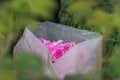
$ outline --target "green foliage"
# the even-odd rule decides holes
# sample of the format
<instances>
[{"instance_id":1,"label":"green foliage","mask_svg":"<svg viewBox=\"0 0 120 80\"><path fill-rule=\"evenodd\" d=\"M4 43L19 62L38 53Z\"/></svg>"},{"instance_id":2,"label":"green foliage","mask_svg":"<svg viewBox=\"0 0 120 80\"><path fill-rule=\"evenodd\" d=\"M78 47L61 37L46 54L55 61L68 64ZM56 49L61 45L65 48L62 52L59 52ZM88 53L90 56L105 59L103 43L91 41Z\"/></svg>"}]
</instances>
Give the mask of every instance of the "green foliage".
<instances>
[{"instance_id":1,"label":"green foliage","mask_svg":"<svg viewBox=\"0 0 120 80\"><path fill-rule=\"evenodd\" d=\"M106 75L110 77L111 78L117 77L118 75L113 65L114 64L110 64L108 65L102 69L102 75Z\"/></svg>"},{"instance_id":2,"label":"green foliage","mask_svg":"<svg viewBox=\"0 0 120 80\"><path fill-rule=\"evenodd\" d=\"M119 59L120 55L120 47L116 46L118 47L115 47L113 51L113 55L110 59L111 64L113 64L116 70L116 71L119 75L120 77L120 63Z\"/></svg>"},{"instance_id":3,"label":"green foliage","mask_svg":"<svg viewBox=\"0 0 120 80\"><path fill-rule=\"evenodd\" d=\"M69 76L64 79L66 80L88 80L86 79L81 76Z\"/></svg>"},{"instance_id":4,"label":"green foliage","mask_svg":"<svg viewBox=\"0 0 120 80\"><path fill-rule=\"evenodd\" d=\"M42 73L43 68L42 70L41 66L42 68L42 62L38 56L31 54L27 54L25 53L19 56L14 59L14 65L15 69L16 69L22 72L25 71L33 71L31 72L36 71ZM23 65L24 65L24 66L23 67Z\"/></svg>"},{"instance_id":5,"label":"green foliage","mask_svg":"<svg viewBox=\"0 0 120 80\"><path fill-rule=\"evenodd\" d=\"M14 59L8 58L10 57L4 58L5 59L1 60L0 65L0 80L15 80L13 79L18 80L48 80L48 79L45 75L43 71L43 64L41 58L36 55L32 53L21 53L23 54L16 56L18 57L14 57Z\"/></svg>"},{"instance_id":6,"label":"green foliage","mask_svg":"<svg viewBox=\"0 0 120 80\"><path fill-rule=\"evenodd\" d=\"M32 54L28 53L23 53L25 54L22 54L17 57L15 57L13 61L14 65L15 73L17 74L16 77L18 80L35 80L33 79L39 80L40 77L41 79L45 77L43 70L43 66L42 61L40 58L39 56L38 58L38 56L31 53Z\"/></svg>"},{"instance_id":7,"label":"green foliage","mask_svg":"<svg viewBox=\"0 0 120 80\"><path fill-rule=\"evenodd\" d=\"M53 1L55 0L0 0L0 80L14 80L15 78L15 71L14 69L22 75L19 75L19 79L18 77L17 80L44 80L45 77L42 71L43 69L41 66L41 60L37 59L39 58L32 55L23 55L18 57L18 59L12 60L10 56L11 53L11 55L13 54L12 47L13 49L13 44L17 42L18 39L21 35L25 26L29 24L30 24L34 23L38 21L38 19L42 19L51 20L53 16L53 14L52 14L56 8L57 7L55 2ZM28 74L26 73L30 73L33 75ZM37 76L34 75L36 74ZM47 78L46 80L48 80ZM31 73L32 72L34 73ZM23 73L25 74L22 74Z\"/></svg>"},{"instance_id":8,"label":"green foliage","mask_svg":"<svg viewBox=\"0 0 120 80\"><path fill-rule=\"evenodd\" d=\"M21 13L21 12L27 15L27 14L32 15L39 15L44 17L45 18L51 17L51 14L49 12L53 11L55 8L55 3L54 5L53 0L44 0L46 1L40 0L33 0L35 1L29 0L13 0L15 1L11 1L10 5L11 9L15 10Z\"/></svg>"},{"instance_id":9,"label":"green foliage","mask_svg":"<svg viewBox=\"0 0 120 80\"><path fill-rule=\"evenodd\" d=\"M102 72L103 75L106 75L110 77L111 78L113 78L120 77L120 63L119 59L120 55L120 47L118 46L117 46L113 49L113 53L110 59L109 60L110 63L105 67L103 67Z\"/></svg>"},{"instance_id":10,"label":"green foliage","mask_svg":"<svg viewBox=\"0 0 120 80\"><path fill-rule=\"evenodd\" d=\"M75 13L75 16L81 18L79 17L85 16L89 14L90 14L91 10L91 7L93 6L90 6L94 4L91 2L89 2L86 6L86 1L77 1L79 2L75 2L75 3L70 5L69 8L69 10L68 11L72 13ZM79 4L79 5L78 6L78 4Z\"/></svg>"},{"instance_id":11,"label":"green foliage","mask_svg":"<svg viewBox=\"0 0 120 80\"><path fill-rule=\"evenodd\" d=\"M13 80L14 79L13 75L14 77L13 72L13 63L11 59L9 58L7 58L2 61L1 59L0 64L0 80Z\"/></svg>"},{"instance_id":12,"label":"green foliage","mask_svg":"<svg viewBox=\"0 0 120 80\"><path fill-rule=\"evenodd\" d=\"M1 43L0 48L0 57L3 57L4 53L9 53L9 50L12 43L16 41L21 34L21 32L22 34L21 29L23 29L26 25L36 22L38 18L51 19L52 19L52 12L56 9L56 5L54 1L55 0L33 0L35 1L31 0L11 0L7 1L7 0L5 1L1 1L0 4L0 45ZM7 43L4 43L5 42Z\"/></svg>"},{"instance_id":13,"label":"green foliage","mask_svg":"<svg viewBox=\"0 0 120 80\"><path fill-rule=\"evenodd\" d=\"M94 75L94 79L93 77L90 77L90 75L71 75L69 76L68 76L64 79L67 80L100 80L97 75Z\"/></svg>"}]
</instances>

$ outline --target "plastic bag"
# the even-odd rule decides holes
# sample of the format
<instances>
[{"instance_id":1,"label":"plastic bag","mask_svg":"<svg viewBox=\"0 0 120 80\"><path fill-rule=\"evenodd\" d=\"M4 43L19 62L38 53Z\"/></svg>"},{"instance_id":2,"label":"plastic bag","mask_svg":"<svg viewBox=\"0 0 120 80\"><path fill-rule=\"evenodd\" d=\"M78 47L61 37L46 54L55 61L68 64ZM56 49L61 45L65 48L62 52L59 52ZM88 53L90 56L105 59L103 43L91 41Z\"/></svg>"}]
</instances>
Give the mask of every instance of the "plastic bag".
<instances>
[{"instance_id":1,"label":"plastic bag","mask_svg":"<svg viewBox=\"0 0 120 80\"><path fill-rule=\"evenodd\" d=\"M22 37L21 38L14 48L14 57L18 56L19 55L23 52L28 52L36 54L42 58L44 67L44 72L50 77L54 80L63 80L66 76L73 75L81 75L89 77L93 80L94 80L94 76L96 76L99 72L101 68L101 64L102 46L102 37L101 35L97 33L91 32L84 30L80 30L67 26L50 22L43 22L45 23L41 23L37 24L37 28L35 28L31 30L26 27ZM51 41L56 41L60 39L61 39L65 42L75 41L77 44L61 57L54 63L51 62L51 57L49 52L45 45L38 40L38 37L43 37Z\"/></svg>"}]
</instances>

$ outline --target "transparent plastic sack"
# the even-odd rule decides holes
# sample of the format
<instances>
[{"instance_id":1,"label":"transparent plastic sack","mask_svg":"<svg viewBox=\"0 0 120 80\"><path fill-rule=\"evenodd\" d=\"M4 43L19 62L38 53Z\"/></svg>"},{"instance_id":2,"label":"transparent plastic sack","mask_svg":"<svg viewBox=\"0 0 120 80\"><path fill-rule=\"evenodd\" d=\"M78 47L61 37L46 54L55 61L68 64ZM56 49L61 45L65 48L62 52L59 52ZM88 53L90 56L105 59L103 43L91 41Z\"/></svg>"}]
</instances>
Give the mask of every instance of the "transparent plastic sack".
<instances>
[{"instance_id":1,"label":"transparent plastic sack","mask_svg":"<svg viewBox=\"0 0 120 80\"><path fill-rule=\"evenodd\" d=\"M73 75L81 75L86 76L94 80L95 76L99 75L99 72L101 68L101 64L102 46L102 37L100 34L83 30L76 29L68 26L63 25L50 22L46 21L46 22L36 24L36 27L31 29L26 27L24 31L23 35L14 48L14 53L13 51L14 57L15 57L19 55L24 52L28 52L36 54L43 60L44 71L48 77L49 76L53 80L63 80L66 76ZM60 39L61 39L65 42L69 42L73 41L77 44L67 52L53 63L51 61L51 57L49 51L44 44L39 41L38 37L42 37L48 40L52 41L56 41Z\"/></svg>"}]
</instances>

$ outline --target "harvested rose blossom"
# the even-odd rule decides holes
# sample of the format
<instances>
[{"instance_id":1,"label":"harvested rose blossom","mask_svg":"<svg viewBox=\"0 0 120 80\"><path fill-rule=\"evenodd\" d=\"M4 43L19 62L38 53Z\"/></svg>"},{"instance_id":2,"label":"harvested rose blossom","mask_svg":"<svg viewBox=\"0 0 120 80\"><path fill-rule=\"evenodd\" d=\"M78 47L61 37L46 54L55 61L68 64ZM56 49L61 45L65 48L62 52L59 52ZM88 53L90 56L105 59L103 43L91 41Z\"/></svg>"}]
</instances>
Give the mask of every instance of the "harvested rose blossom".
<instances>
[{"instance_id":1,"label":"harvested rose blossom","mask_svg":"<svg viewBox=\"0 0 120 80\"><path fill-rule=\"evenodd\" d=\"M67 51L72 47L70 43L64 43L63 45L64 49L63 49L65 53Z\"/></svg>"},{"instance_id":2,"label":"harvested rose blossom","mask_svg":"<svg viewBox=\"0 0 120 80\"><path fill-rule=\"evenodd\" d=\"M56 49L53 54L52 57L52 62L55 62L56 60L57 59L63 55L64 53L65 52L61 49Z\"/></svg>"},{"instance_id":3,"label":"harvested rose blossom","mask_svg":"<svg viewBox=\"0 0 120 80\"><path fill-rule=\"evenodd\" d=\"M50 53L52 57L52 61L53 63L59 58L63 55L70 49L75 45L75 42L71 42L63 43L62 44L63 40L59 40L56 42L52 42L48 40L46 40L43 38L39 38L39 39L42 43L46 45L46 46L49 50Z\"/></svg>"}]
</instances>

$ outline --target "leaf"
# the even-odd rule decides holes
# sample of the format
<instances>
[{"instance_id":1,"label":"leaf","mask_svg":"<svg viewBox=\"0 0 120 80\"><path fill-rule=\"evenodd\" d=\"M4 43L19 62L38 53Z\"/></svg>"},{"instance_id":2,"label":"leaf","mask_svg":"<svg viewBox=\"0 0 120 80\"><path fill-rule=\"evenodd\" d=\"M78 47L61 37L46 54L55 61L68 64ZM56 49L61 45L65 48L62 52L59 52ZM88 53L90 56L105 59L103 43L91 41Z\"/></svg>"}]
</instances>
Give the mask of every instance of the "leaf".
<instances>
[{"instance_id":1,"label":"leaf","mask_svg":"<svg viewBox=\"0 0 120 80\"><path fill-rule=\"evenodd\" d=\"M4 24L0 23L0 34L3 33L5 33L7 28L6 27Z\"/></svg>"},{"instance_id":2,"label":"leaf","mask_svg":"<svg viewBox=\"0 0 120 80\"><path fill-rule=\"evenodd\" d=\"M39 80L40 77L40 80L46 79L46 77L43 70L42 60L40 59L41 58L36 55L32 53L24 53L20 55L16 57L15 57L14 61L14 65L17 77L17 79L24 80Z\"/></svg>"},{"instance_id":3,"label":"leaf","mask_svg":"<svg viewBox=\"0 0 120 80\"><path fill-rule=\"evenodd\" d=\"M11 5L10 3L11 8L15 10L16 11L21 12L25 14L39 15L44 18L50 18L53 11L55 10L56 6L54 0L33 0L35 1L31 0L15 0L11 1Z\"/></svg>"},{"instance_id":4,"label":"leaf","mask_svg":"<svg viewBox=\"0 0 120 80\"><path fill-rule=\"evenodd\" d=\"M89 18L88 16L87 25L90 26L95 26L99 27L104 26L109 27L113 26L112 21L112 16L108 13L104 11L100 10L95 10L91 16Z\"/></svg>"},{"instance_id":5,"label":"leaf","mask_svg":"<svg viewBox=\"0 0 120 80\"><path fill-rule=\"evenodd\" d=\"M0 39L5 39L5 36L2 34L0 34Z\"/></svg>"},{"instance_id":6,"label":"leaf","mask_svg":"<svg viewBox=\"0 0 120 80\"><path fill-rule=\"evenodd\" d=\"M0 60L0 80L13 80L14 79L13 68L12 60L11 59L7 57L8 58L6 58L2 60Z\"/></svg>"},{"instance_id":7,"label":"leaf","mask_svg":"<svg viewBox=\"0 0 120 80\"><path fill-rule=\"evenodd\" d=\"M15 57L14 64L16 69L21 72L29 71L41 73L43 72L42 63L41 59L37 56L33 54L25 54L25 53L21 55L16 58Z\"/></svg>"},{"instance_id":8,"label":"leaf","mask_svg":"<svg viewBox=\"0 0 120 80\"><path fill-rule=\"evenodd\" d=\"M120 15L118 13L114 13L113 16L114 26L117 26L119 30L120 28Z\"/></svg>"},{"instance_id":9,"label":"leaf","mask_svg":"<svg viewBox=\"0 0 120 80\"><path fill-rule=\"evenodd\" d=\"M67 80L86 80L81 76L68 76L64 79Z\"/></svg>"},{"instance_id":10,"label":"leaf","mask_svg":"<svg viewBox=\"0 0 120 80\"><path fill-rule=\"evenodd\" d=\"M91 11L92 6L93 2L91 1L92 2L88 1L76 1L76 2L70 5L68 9L68 11L71 13L73 13L77 16L75 17L79 17L79 18L83 16L87 16ZM86 4L87 2L87 6Z\"/></svg>"},{"instance_id":11,"label":"leaf","mask_svg":"<svg viewBox=\"0 0 120 80\"><path fill-rule=\"evenodd\" d=\"M102 69L102 73L103 75L106 74L111 78L113 78L117 76L117 73L114 67L114 65L110 64L109 65L105 67Z\"/></svg>"},{"instance_id":12,"label":"leaf","mask_svg":"<svg viewBox=\"0 0 120 80\"><path fill-rule=\"evenodd\" d=\"M119 75L120 77L120 59L119 61L120 55L120 46L118 46L114 48L113 55L110 60L111 64L114 66L116 71Z\"/></svg>"},{"instance_id":13,"label":"leaf","mask_svg":"<svg viewBox=\"0 0 120 80\"><path fill-rule=\"evenodd\" d=\"M0 71L0 80L14 80L14 76L12 71Z\"/></svg>"}]
</instances>

